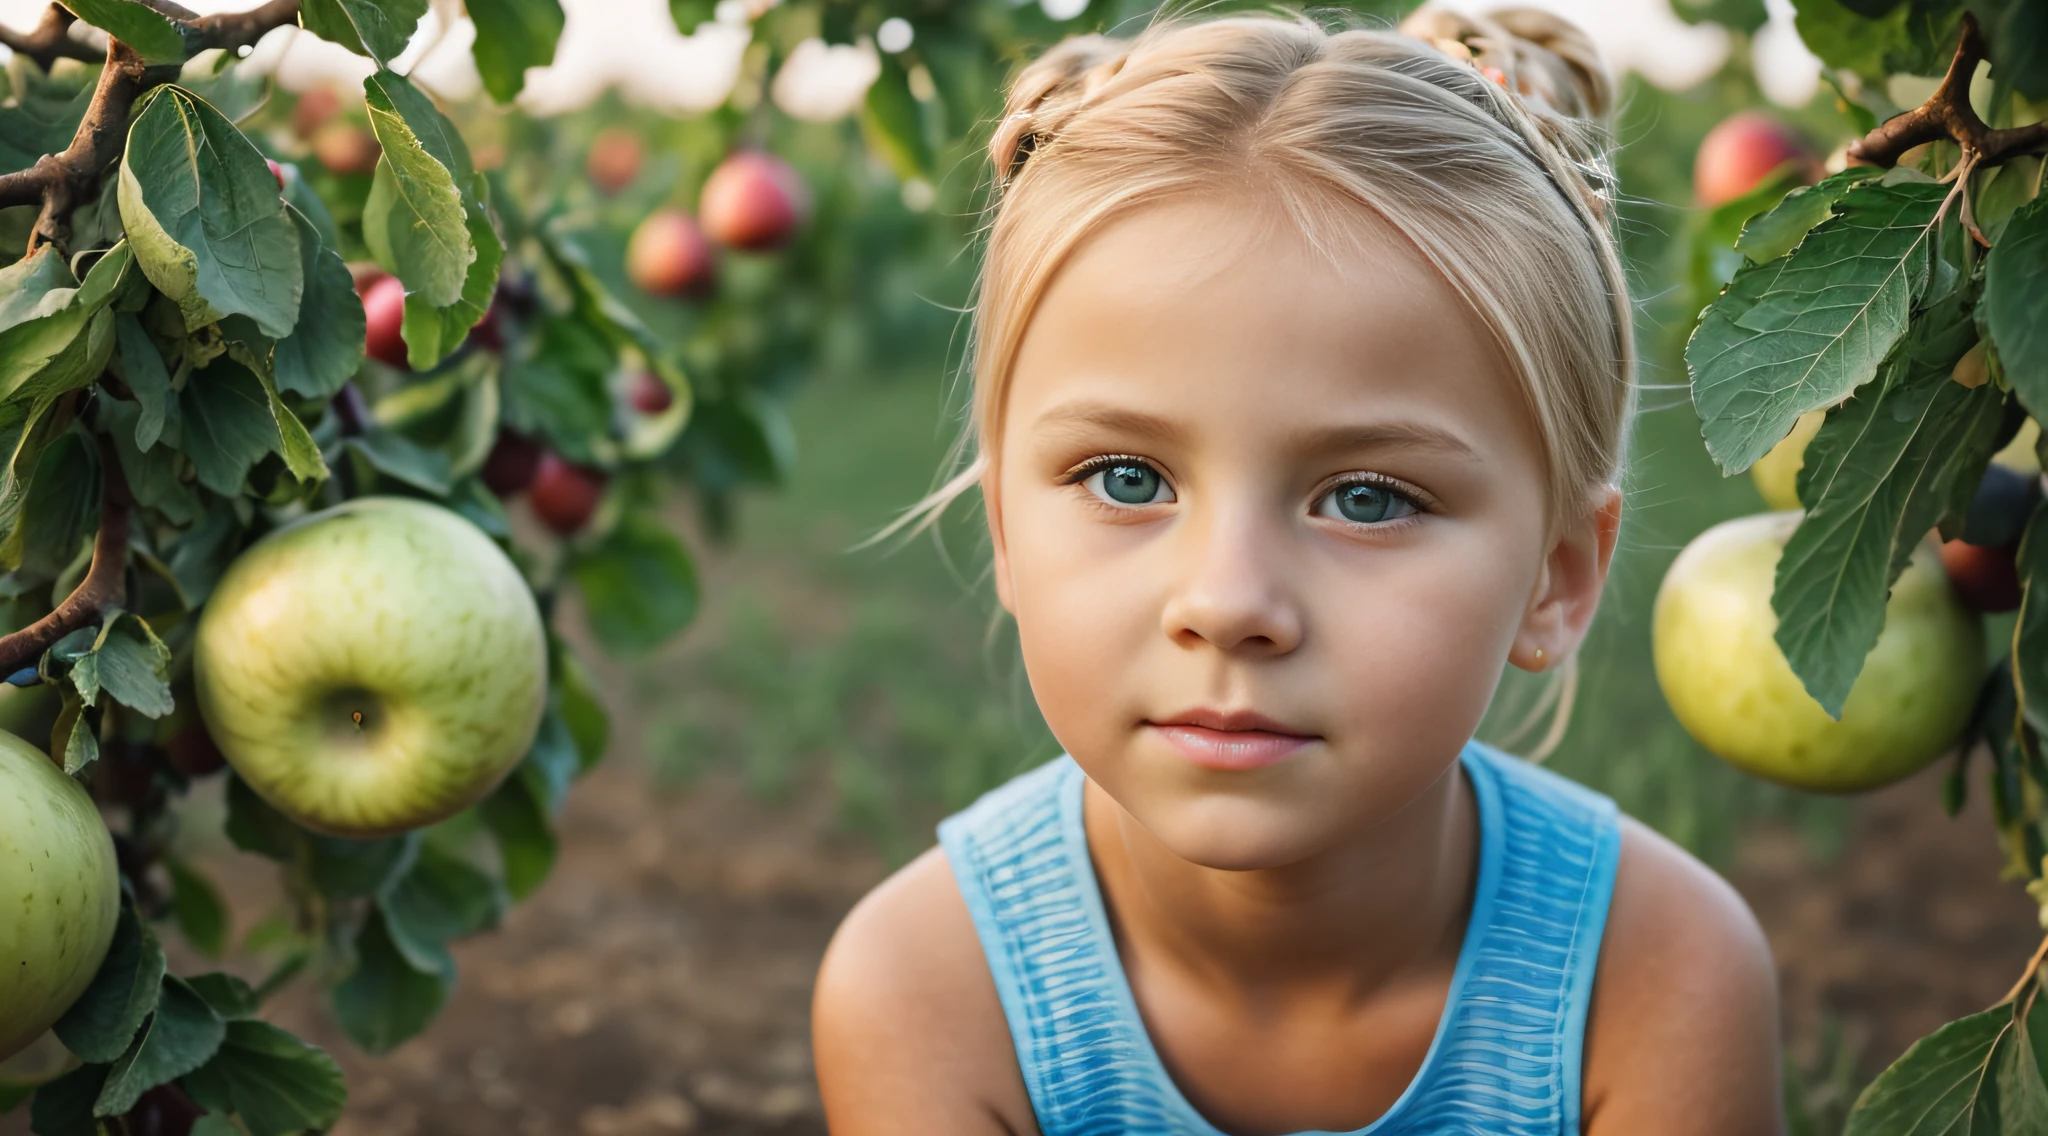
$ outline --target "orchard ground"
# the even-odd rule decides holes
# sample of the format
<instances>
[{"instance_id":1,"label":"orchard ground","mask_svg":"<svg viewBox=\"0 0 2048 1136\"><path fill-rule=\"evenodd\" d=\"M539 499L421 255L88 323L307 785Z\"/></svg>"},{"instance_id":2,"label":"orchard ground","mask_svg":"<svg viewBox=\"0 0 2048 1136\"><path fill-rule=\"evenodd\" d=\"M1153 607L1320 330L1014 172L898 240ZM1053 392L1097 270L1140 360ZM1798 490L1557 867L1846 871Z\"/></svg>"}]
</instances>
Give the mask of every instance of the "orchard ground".
<instances>
[{"instance_id":1,"label":"orchard ground","mask_svg":"<svg viewBox=\"0 0 2048 1136\"><path fill-rule=\"evenodd\" d=\"M562 823L562 859L545 887L497 932L457 945L462 982L446 1012L423 1037L382 1058L349 1047L306 982L278 997L272 1016L337 1054L353 1093L339 1135L517 1133L823 1133L807 1043L810 980L829 935L846 908L895 864L929 845L932 821L985 787L1056 753L1013 666L1014 642L986 635L992 599L978 580L976 510L962 506L941 529L952 564L924 536L895 552L840 553L923 491L953 428L934 382L819 379L792 406L802 457L789 487L746 500L734 545L718 547L679 498L669 515L700 552L707 604L698 624L670 648L645 660L609 661L584 642L615 718L612 758L572 793ZM1998 999L2039 937L2031 900L2004 882L1980 792L1953 822L1939 808L1941 767L1851 804L1770 794L1674 740L1660 701L1623 685L1635 639L1647 641L1647 598L1672 551L1713 516L1758 508L1747 478L1705 480L1688 468L1688 409L1647 416L1637 516L1570 738L1553 761L1624 797L1631 808L1706 854L1734 879L1762 918L1782 968L1788 1037L1822 1095L1844 1096L1928 1030ZM273 866L216 843L187 849L233 898L237 938L267 914L278 891ZM1842 1038L1854 1071L1830 1078L1830 1033ZM0 1119L0 1136L26 1133L19 1114ZM226 965L256 976L262 961L237 955ZM173 961L180 972L211 966L187 953ZM198 812L189 831L219 832Z\"/></svg>"}]
</instances>

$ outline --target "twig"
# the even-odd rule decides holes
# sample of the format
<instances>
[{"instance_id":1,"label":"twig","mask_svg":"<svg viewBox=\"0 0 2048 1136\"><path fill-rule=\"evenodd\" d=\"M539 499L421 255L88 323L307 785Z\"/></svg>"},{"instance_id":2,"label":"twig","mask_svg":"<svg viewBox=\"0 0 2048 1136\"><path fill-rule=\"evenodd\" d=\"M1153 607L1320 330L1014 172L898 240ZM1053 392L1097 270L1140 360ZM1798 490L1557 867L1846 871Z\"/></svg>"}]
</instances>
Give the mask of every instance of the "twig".
<instances>
[{"instance_id":1,"label":"twig","mask_svg":"<svg viewBox=\"0 0 2048 1136\"><path fill-rule=\"evenodd\" d=\"M33 60L46 72L58 58L68 58L94 63L101 58L101 53L93 47L71 38L67 32L76 19L72 12L53 2L34 30L23 34L0 25L0 44Z\"/></svg>"},{"instance_id":2,"label":"twig","mask_svg":"<svg viewBox=\"0 0 2048 1136\"><path fill-rule=\"evenodd\" d=\"M1993 1005L2000 1005L2014 1001L2036 977L2044 961L2048 961L2048 938L2045 938L2028 963L2020 978L2000 1001Z\"/></svg>"},{"instance_id":3,"label":"twig","mask_svg":"<svg viewBox=\"0 0 2048 1136\"><path fill-rule=\"evenodd\" d=\"M1978 64L1985 58L1985 45L1975 16L1964 12L1958 45L1948 70L1936 91L1919 107L1881 123L1848 148L1847 155L1852 162L1891 167L1912 147L1947 138L1956 141L1966 154L1976 153L1982 166L1994 166L2015 155L2048 146L2048 120L2014 128L1991 129L1970 105L1969 88Z\"/></svg>"},{"instance_id":4,"label":"twig","mask_svg":"<svg viewBox=\"0 0 2048 1136\"><path fill-rule=\"evenodd\" d=\"M176 65L151 66L128 45L110 37L103 68L94 97L70 145L60 154L44 155L29 169L0 175L0 208L41 203L43 208L31 232L28 253L47 243L67 252L71 213L78 205L94 199L107 170L120 157L133 104L144 91L177 77ZM148 0L150 6L194 29L199 47L232 49L252 43L273 28L297 21L300 0L272 0L250 11L198 17L164 0Z\"/></svg>"},{"instance_id":5,"label":"twig","mask_svg":"<svg viewBox=\"0 0 2048 1136\"><path fill-rule=\"evenodd\" d=\"M31 625L0 638L0 674L10 674L36 663L44 651L66 635L97 620L105 609L125 601L125 565L133 499L112 444L105 436L98 437L103 483L99 527L88 572L73 592L51 612Z\"/></svg>"}]
</instances>

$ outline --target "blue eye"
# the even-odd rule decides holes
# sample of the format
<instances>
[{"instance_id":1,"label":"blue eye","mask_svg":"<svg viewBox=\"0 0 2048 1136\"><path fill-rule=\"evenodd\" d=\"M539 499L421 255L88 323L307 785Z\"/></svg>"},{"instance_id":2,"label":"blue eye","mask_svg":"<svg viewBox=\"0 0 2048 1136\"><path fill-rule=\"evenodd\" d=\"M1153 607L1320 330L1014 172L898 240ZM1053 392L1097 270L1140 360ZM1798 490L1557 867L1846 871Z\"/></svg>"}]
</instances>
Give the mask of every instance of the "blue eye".
<instances>
[{"instance_id":1,"label":"blue eye","mask_svg":"<svg viewBox=\"0 0 2048 1136\"><path fill-rule=\"evenodd\" d=\"M1135 506L1175 501L1173 492L1156 469L1142 460L1112 456L1101 460L1081 479L1081 483L1097 496L1113 504ZM1166 495L1156 502L1153 497L1163 489ZM1092 486L1099 479L1102 488L1097 489Z\"/></svg>"},{"instance_id":2,"label":"blue eye","mask_svg":"<svg viewBox=\"0 0 2048 1136\"><path fill-rule=\"evenodd\" d=\"M1373 481L1352 481L1337 485L1326 498L1335 500L1337 518L1359 524L1373 524L1402 518L1418 511L1413 501L1404 494L1386 485Z\"/></svg>"}]
</instances>

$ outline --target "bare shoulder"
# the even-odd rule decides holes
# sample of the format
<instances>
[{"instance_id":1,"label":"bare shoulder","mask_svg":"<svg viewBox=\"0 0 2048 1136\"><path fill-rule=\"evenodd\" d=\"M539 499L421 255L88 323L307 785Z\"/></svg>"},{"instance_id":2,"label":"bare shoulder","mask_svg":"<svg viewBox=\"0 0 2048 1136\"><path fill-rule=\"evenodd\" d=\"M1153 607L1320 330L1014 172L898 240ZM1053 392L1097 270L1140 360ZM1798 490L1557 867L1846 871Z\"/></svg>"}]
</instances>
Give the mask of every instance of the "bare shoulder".
<instances>
[{"instance_id":1,"label":"bare shoulder","mask_svg":"<svg viewBox=\"0 0 2048 1136\"><path fill-rule=\"evenodd\" d=\"M1583 1131L1593 1136L1655 1131L1676 1136L1733 1132L1771 1134L1782 1132L1778 1004L1775 968L1766 939L1745 902L1725 880L1669 840L1632 819L1624 818L1622 848L1613 898L1601 948L1585 1043Z\"/></svg>"},{"instance_id":2,"label":"bare shoulder","mask_svg":"<svg viewBox=\"0 0 2048 1136\"><path fill-rule=\"evenodd\" d=\"M915 1131L1024 1136L1037 1131L997 993L970 916L942 849L935 846L877 886L848 913L829 944L817 977L812 1010L813 1046L819 1084L830 1130L837 1136Z\"/></svg>"}]
</instances>

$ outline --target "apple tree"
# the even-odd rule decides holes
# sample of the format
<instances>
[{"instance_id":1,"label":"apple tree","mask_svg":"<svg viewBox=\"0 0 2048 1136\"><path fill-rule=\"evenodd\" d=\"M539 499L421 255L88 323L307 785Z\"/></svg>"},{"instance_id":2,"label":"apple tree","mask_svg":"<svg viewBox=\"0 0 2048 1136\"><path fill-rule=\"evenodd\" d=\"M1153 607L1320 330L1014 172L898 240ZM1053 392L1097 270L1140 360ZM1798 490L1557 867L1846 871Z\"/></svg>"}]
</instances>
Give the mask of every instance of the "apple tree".
<instances>
[{"instance_id":1,"label":"apple tree","mask_svg":"<svg viewBox=\"0 0 2048 1136\"><path fill-rule=\"evenodd\" d=\"M1959 688L1963 701L1946 795L1952 813L1980 771L2012 871L2048 902L2048 760L2048 509L2039 490L2038 422L2048 411L2048 198L2041 193L2048 127L2048 4L2038 0L1795 0L1798 27L1859 133L1839 171L1787 193L1786 178L1726 207L1741 210L1732 276L1701 314L1685 349L1691 389L1708 452L1729 475L1788 451L1798 505L1760 582L1776 625L1747 673L1787 666L1806 696L1845 729L1857 705L1851 693L1872 666L1901 573L1943 563L1973 621L2017 603L2009 644L1979 683L1973 656L1969 685L1940 674L1905 683L1880 713L1912 714L1908 702L1932 689ZM1916 1044L1862 1093L1848 1119L1849 1134L2018 1133L2048 1130L2048 1026L2043 945L1998 1005L1945 1026ZM1765 759L1788 771L1804 759L1787 740ZM1918 87L1925 101L1903 108L1890 100ZM1936 654L1908 654L1906 664L1935 665ZM1850 771L1834 787L1868 787Z\"/></svg>"},{"instance_id":2,"label":"apple tree","mask_svg":"<svg viewBox=\"0 0 2048 1136\"><path fill-rule=\"evenodd\" d=\"M433 93L390 67L428 9L426 0L271 0L245 10L201 17L168 0L65 0L29 30L0 28L13 57L0 94L0 601L0 899L11 906L0 932L0 1059L52 1052L27 1106L39 1134L145 1131L275 1134L331 1127L346 1097L334 1060L258 1016L265 997L301 974L327 987L336 1021L355 1044L383 1052L427 1027L455 984L451 941L488 928L546 877L557 851L551 823L572 781L605 751L607 721L584 670L552 627L557 597L573 591L600 643L623 650L656 645L690 622L699 600L689 551L655 519L649 469L690 423L694 392L676 352L611 294L578 241L513 201ZM375 65L349 110L369 125L348 184L285 160L262 120L271 85L237 67L257 39L286 24L339 44ZM223 896L173 843L190 787L220 777L227 839L280 865L289 907L251 937L276 963L262 980L170 971L161 935L173 927L198 955L218 955L229 924ZM555 0L473 0L476 63L493 98L510 100L528 67L548 63L564 20ZM519 543L503 494L526 493L545 537ZM448 718L494 689L493 720L450 732ZM0 1078L0 1110L21 1105L26 1086ZM401 719L420 732L390 745Z\"/></svg>"}]
</instances>

